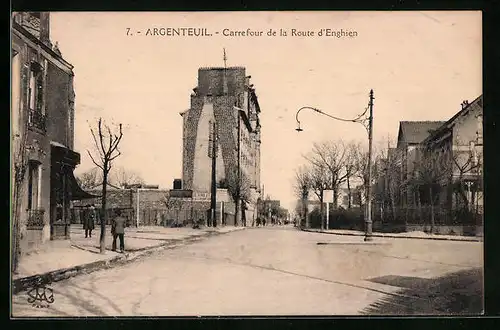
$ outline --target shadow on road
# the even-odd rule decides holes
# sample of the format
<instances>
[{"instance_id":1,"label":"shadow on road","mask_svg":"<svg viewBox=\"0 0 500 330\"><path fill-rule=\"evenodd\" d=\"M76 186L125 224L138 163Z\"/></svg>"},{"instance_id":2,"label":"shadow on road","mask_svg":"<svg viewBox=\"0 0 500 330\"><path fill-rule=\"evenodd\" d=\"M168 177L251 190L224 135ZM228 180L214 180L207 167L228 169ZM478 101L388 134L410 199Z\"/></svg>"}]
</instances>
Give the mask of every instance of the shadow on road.
<instances>
[{"instance_id":1,"label":"shadow on road","mask_svg":"<svg viewBox=\"0 0 500 330\"><path fill-rule=\"evenodd\" d=\"M362 311L362 314L393 315L475 315L483 314L483 272L481 268L476 268L447 274L441 277L430 279L392 275L369 279L369 281L386 285L404 288L397 293L403 296L389 296L379 300Z\"/></svg>"}]
</instances>

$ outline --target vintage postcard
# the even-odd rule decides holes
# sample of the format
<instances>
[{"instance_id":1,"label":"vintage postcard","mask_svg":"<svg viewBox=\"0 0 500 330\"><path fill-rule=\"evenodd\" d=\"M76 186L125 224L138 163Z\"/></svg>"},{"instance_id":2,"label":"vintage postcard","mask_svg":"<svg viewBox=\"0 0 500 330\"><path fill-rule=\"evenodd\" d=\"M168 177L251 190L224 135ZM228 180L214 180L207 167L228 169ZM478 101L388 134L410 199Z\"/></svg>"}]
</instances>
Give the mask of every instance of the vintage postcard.
<instances>
[{"instance_id":1,"label":"vintage postcard","mask_svg":"<svg viewBox=\"0 0 500 330\"><path fill-rule=\"evenodd\" d=\"M482 16L480 11L346 11L298 12L13 12L11 18L11 215L12 317L251 316L481 315L483 311L483 163Z\"/></svg>"}]
</instances>

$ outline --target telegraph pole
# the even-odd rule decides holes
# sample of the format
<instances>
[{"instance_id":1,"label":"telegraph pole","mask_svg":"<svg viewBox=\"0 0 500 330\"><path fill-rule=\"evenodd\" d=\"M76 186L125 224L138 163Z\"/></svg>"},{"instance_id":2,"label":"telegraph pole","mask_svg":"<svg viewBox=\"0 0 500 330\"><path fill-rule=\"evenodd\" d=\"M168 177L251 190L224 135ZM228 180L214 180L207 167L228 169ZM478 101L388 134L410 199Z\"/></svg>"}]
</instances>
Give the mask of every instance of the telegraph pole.
<instances>
[{"instance_id":1,"label":"telegraph pole","mask_svg":"<svg viewBox=\"0 0 500 330\"><path fill-rule=\"evenodd\" d=\"M369 151L368 158L367 189L367 206L366 213L367 211L366 218L366 229L364 241L372 241L372 214L371 210L372 196L371 182L372 170L372 157L373 149L372 151L373 129L373 99L374 101L373 92L373 88L370 92L369 109L369 116L368 120L369 120L368 126L369 132Z\"/></svg>"},{"instance_id":2,"label":"telegraph pole","mask_svg":"<svg viewBox=\"0 0 500 330\"><path fill-rule=\"evenodd\" d=\"M241 176L240 171L241 163L240 165L241 157L240 143L241 137L241 126L240 121L241 123L240 113L238 109L237 114L237 168L237 173L236 194L235 215L235 225L238 226L238 218L240 210L240 202Z\"/></svg>"},{"instance_id":3,"label":"telegraph pole","mask_svg":"<svg viewBox=\"0 0 500 330\"><path fill-rule=\"evenodd\" d=\"M211 218L212 226L215 227L217 226L216 211L216 204L217 206L216 199L217 186L216 177L216 169L217 147L217 141L216 124L214 119L212 130L213 130L212 137L212 143L211 147L212 151L211 157L212 159L211 182Z\"/></svg>"}]
</instances>

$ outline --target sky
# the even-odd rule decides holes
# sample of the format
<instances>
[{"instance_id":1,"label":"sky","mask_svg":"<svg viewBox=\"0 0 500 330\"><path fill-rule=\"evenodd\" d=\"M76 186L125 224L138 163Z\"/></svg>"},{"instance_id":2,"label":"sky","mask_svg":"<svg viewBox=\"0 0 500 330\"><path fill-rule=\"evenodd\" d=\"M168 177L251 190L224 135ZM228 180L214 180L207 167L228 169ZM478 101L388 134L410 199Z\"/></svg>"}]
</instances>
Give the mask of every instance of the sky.
<instances>
[{"instance_id":1,"label":"sky","mask_svg":"<svg viewBox=\"0 0 500 330\"><path fill-rule=\"evenodd\" d=\"M325 140L357 141L368 144L366 130L359 124L336 121L307 110L302 111L299 118L304 132L296 133L296 111L303 106L312 106L337 117L353 118L362 113L368 104L370 88L374 90L374 140L376 145L387 145L387 139L395 143L400 120L447 120L459 111L462 100L472 101L482 93L482 49L481 12L473 11L407 12L212 12L208 13L128 12L51 12L51 41L57 42L64 58L74 66L76 99L75 104L75 150L81 153L81 163L76 170L76 174L89 170L94 166L86 151L94 147L88 124L94 125L100 116L108 123L123 123L124 135L121 145L122 155L115 160L115 165L140 174L147 183L170 189L174 178L182 178L182 117L178 114L189 108L192 89L197 85L198 67L223 66L223 47L227 52L227 66L244 66L255 87L261 110L262 138L261 180L267 194L292 211L296 199L292 188L295 169L305 162L303 156L310 151L313 143ZM146 35L147 29L176 27L206 28L210 36L176 36ZM319 29L351 32L354 37L317 36ZM233 31L262 31L262 36L224 36L224 28ZM315 33L311 36L291 36L292 30ZM276 36L267 36L269 30L276 31ZM287 32L287 36L280 36L280 29Z\"/></svg>"}]
</instances>

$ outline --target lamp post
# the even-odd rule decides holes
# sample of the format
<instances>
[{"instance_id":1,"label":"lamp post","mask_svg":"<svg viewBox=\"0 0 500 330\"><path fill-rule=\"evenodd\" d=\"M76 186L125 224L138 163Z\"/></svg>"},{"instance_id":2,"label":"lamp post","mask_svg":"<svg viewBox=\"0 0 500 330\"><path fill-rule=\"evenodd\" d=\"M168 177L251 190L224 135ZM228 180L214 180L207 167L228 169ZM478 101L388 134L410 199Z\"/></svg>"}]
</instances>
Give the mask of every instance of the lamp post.
<instances>
[{"instance_id":1,"label":"lamp post","mask_svg":"<svg viewBox=\"0 0 500 330\"><path fill-rule=\"evenodd\" d=\"M365 234L364 241L370 241L373 239L372 234L372 216L371 212L372 192L371 186L372 158L373 121L373 88L369 95L369 102L368 106L362 114L353 119L346 119L333 116L313 107L305 106L299 109L296 114L296 120L298 125L295 131L301 132L302 130L298 117L300 112L305 109L313 110L318 113L333 119L346 122L361 123L367 130L369 143L368 162L367 185L366 189L367 195L367 204L365 220ZM367 117L366 115L367 111L370 111Z\"/></svg>"}]
</instances>

